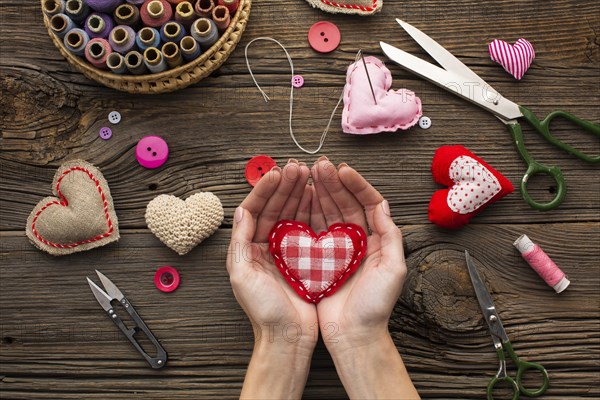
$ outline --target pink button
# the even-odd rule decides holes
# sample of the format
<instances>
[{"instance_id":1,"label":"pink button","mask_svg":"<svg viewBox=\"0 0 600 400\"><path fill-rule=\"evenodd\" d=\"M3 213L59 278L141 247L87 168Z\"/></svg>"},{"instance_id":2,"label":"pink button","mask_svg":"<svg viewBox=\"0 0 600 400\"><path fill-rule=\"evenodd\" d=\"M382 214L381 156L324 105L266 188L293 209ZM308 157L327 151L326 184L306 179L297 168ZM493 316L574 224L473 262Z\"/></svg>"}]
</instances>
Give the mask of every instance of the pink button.
<instances>
[{"instance_id":1,"label":"pink button","mask_svg":"<svg viewBox=\"0 0 600 400\"><path fill-rule=\"evenodd\" d=\"M156 288L163 292L169 293L177 289L180 283L180 277L178 271L174 268L170 266L165 266L158 269L155 274L154 281Z\"/></svg>"},{"instance_id":2,"label":"pink button","mask_svg":"<svg viewBox=\"0 0 600 400\"><path fill-rule=\"evenodd\" d=\"M304 82L304 78L300 75L295 75L292 79L292 83L295 88L300 88L303 86Z\"/></svg>"},{"instance_id":3,"label":"pink button","mask_svg":"<svg viewBox=\"0 0 600 400\"><path fill-rule=\"evenodd\" d=\"M336 25L327 21L321 21L314 24L310 29L308 35L308 40L311 47L316 51L322 53L328 53L334 51L340 43L341 39L341 33Z\"/></svg>"},{"instance_id":4,"label":"pink button","mask_svg":"<svg viewBox=\"0 0 600 400\"><path fill-rule=\"evenodd\" d=\"M136 147L136 157L138 162L144 167L150 169L158 168L166 162L168 158L169 151L167 143L160 137L156 136L146 136L139 141Z\"/></svg>"}]
</instances>

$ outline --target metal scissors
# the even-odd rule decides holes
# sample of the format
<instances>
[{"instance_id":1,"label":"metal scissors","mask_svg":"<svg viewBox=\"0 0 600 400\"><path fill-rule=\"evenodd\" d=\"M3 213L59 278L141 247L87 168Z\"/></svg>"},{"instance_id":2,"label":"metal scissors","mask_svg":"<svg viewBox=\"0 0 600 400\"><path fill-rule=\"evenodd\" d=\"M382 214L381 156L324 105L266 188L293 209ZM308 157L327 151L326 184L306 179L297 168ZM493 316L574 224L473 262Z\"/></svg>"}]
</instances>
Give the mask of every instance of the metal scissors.
<instances>
[{"instance_id":1,"label":"metal scissors","mask_svg":"<svg viewBox=\"0 0 600 400\"><path fill-rule=\"evenodd\" d=\"M532 208L545 211L558 207L562 202L566 194L565 180L560 169L556 166L546 166L536 161L525 148L522 129L517 119L521 117L549 142L553 145L589 163L600 163L600 156L590 156L557 139L550 131L550 123L555 118L562 117L600 138L600 125L579 118L569 113L557 110L548 114L546 118L540 121L530 110L503 97L480 77L443 47L427 35L404 21L397 19L397 21L430 56L440 64L441 68L386 43L379 42L383 52L392 60L409 71L491 112L508 126L521 158L529 165L521 181L520 187L523 198ZM528 179L537 174L551 175L557 185L556 197L548 203L540 203L531 198L527 190Z\"/></svg>"},{"instance_id":2,"label":"metal scissors","mask_svg":"<svg viewBox=\"0 0 600 400\"><path fill-rule=\"evenodd\" d=\"M532 362L527 362L520 359L514 351L511 343L505 331L490 294L471 259L467 250L465 254L468 269L472 283L484 317L488 325L500 363L497 374L490 381L487 388L487 400L493 400L493 389L500 382L507 382L512 386L513 394L513 400L519 399L520 394L530 397L536 397L542 395L547 389L549 385L549 377L547 371L541 364ZM528 390L521 383L524 373L529 370L537 370L541 372L543 379L542 385L536 390ZM506 351L517 367L516 380L507 375L505 352Z\"/></svg>"},{"instance_id":3,"label":"metal scissors","mask_svg":"<svg viewBox=\"0 0 600 400\"><path fill-rule=\"evenodd\" d=\"M127 337L139 352L153 368L161 368L167 363L167 353L138 314L134 308L128 300L113 282L108 279L105 275L96 270L96 272L100 279L108 294L99 287L91 280L87 278L88 283L92 291L98 302L107 313L111 319ZM114 309L111 304L112 300L117 300L127 311L137 326L130 329L125 325ZM135 337L135 334L141 331L144 333L156 348L156 356L152 357L146 353Z\"/></svg>"}]
</instances>

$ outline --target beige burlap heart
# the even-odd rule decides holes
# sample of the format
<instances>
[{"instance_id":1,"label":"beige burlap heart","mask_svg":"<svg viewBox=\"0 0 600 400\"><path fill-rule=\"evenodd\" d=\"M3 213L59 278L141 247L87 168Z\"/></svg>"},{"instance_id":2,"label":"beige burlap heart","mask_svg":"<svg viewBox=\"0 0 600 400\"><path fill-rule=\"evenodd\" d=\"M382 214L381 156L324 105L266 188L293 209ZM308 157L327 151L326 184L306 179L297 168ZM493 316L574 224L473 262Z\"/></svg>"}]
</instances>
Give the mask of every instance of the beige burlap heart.
<instances>
[{"instance_id":1,"label":"beige burlap heart","mask_svg":"<svg viewBox=\"0 0 600 400\"><path fill-rule=\"evenodd\" d=\"M185 255L201 242L213 234L220 226L224 217L224 210L218 197L208 191L195 194L184 200L172 195L160 195L155 198L147 205L145 217L148 227L154 235L166 245L180 255Z\"/></svg>"},{"instance_id":2,"label":"beige burlap heart","mask_svg":"<svg viewBox=\"0 0 600 400\"><path fill-rule=\"evenodd\" d=\"M52 185L55 197L47 197L38 203L31 213L27 221L26 233L31 242L38 248L56 256L69 254L90 249L108 244L119 239L118 222L108 184L98 169L88 162L81 160L75 160L64 163L57 171L54 177Z\"/></svg>"},{"instance_id":3,"label":"beige burlap heart","mask_svg":"<svg viewBox=\"0 0 600 400\"><path fill-rule=\"evenodd\" d=\"M339 0L335 1L325 0L307 0L312 6L331 13L337 13L356 14L365 16L372 15L380 11L383 5L383 0Z\"/></svg>"}]
</instances>

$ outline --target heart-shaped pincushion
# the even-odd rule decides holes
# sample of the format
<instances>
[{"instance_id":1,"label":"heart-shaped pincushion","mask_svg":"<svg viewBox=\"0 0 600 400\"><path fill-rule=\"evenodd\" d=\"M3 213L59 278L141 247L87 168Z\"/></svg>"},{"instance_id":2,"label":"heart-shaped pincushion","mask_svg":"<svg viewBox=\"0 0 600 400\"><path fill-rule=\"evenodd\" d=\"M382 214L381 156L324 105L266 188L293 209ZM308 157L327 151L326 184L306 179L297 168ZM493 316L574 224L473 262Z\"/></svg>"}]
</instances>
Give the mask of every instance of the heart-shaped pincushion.
<instances>
[{"instance_id":1,"label":"heart-shaped pincushion","mask_svg":"<svg viewBox=\"0 0 600 400\"><path fill-rule=\"evenodd\" d=\"M147 205L145 217L148 227L154 235L166 245L180 255L186 254L201 242L213 234L220 226L224 217L224 210L218 197L210 192L201 192L188 197L185 201L175 196L169 195L160 195L155 198Z\"/></svg>"},{"instance_id":2,"label":"heart-shaped pincushion","mask_svg":"<svg viewBox=\"0 0 600 400\"><path fill-rule=\"evenodd\" d=\"M364 230L359 225L338 223L330 226L329 230L318 235L307 225L297 221L283 220L278 222L272 230L269 237L269 247L275 263L283 276L300 297L310 303L318 303L323 297L332 295L356 270L366 254L367 240Z\"/></svg>"},{"instance_id":3,"label":"heart-shaped pincushion","mask_svg":"<svg viewBox=\"0 0 600 400\"><path fill-rule=\"evenodd\" d=\"M527 40L523 38L520 38L512 45L503 40L493 40L488 46L491 59L501 65L509 73L519 80L523 77L535 58L535 52L531 43Z\"/></svg>"},{"instance_id":4,"label":"heart-shaped pincushion","mask_svg":"<svg viewBox=\"0 0 600 400\"><path fill-rule=\"evenodd\" d=\"M88 162L81 160L75 160L64 163L57 171L54 177L52 185L55 197L46 197L35 206L27 221L26 233L31 242L37 247L53 255L64 255L99 247L119 239L118 222L108 184L98 169Z\"/></svg>"},{"instance_id":5,"label":"heart-shaped pincushion","mask_svg":"<svg viewBox=\"0 0 600 400\"><path fill-rule=\"evenodd\" d=\"M348 68L346 83L344 90L344 107L342 115L342 128L345 133L358 134L370 134L382 132L393 132L399 129L405 130L417 124L419 119L422 115L422 108L420 99L411 91L406 89L390 90L392 83L392 76L385 64L374 56L364 57L369 73L368 77L362 59L354 63ZM372 93L369 81L369 76L373 87ZM373 99L373 91L378 103Z\"/></svg>"},{"instance_id":6,"label":"heart-shaped pincushion","mask_svg":"<svg viewBox=\"0 0 600 400\"><path fill-rule=\"evenodd\" d=\"M483 210L486 206L495 202L514 191L513 185L500 173L462 146L442 146L436 151L432 163L432 172L434 181L449 188L434 192L431 199L428 212L430 221L444 228L456 229L468 224L471 218Z\"/></svg>"},{"instance_id":7,"label":"heart-shaped pincushion","mask_svg":"<svg viewBox=\"0 0 600 400\"><path fill-rule=\"evenodd\" d=\"M366 16L373 14L380 11L383 5L383 0L339 0L335 1L327 0L307 0L312 6L331 13L339 13L356 14Z\"/></svg>"}]
</instances>

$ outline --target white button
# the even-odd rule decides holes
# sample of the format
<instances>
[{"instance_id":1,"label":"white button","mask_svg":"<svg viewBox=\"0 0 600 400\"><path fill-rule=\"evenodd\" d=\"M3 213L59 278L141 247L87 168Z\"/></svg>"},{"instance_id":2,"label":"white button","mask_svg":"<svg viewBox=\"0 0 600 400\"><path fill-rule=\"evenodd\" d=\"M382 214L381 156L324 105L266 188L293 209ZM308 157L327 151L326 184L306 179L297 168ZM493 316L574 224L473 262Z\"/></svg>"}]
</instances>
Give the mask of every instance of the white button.
<instances>
[{"instance_id":1,"label":"white button","mask_svg":"<svg viewBox=\"0 0 600 400\"><path fill-rule=\"evenodd\" d=\"M121 120L121 114L117 111L111 111L108 117L109 122L110 122L113 124L118 124Z\"/></svg>"},{"instance_id":2,"label":"white button","mask_svg":"<svg viewBox=\"0 0 600 400\"><path fill-rule=\"evenodd\" d=\"M419 126L423 129L427 129L431 127L431 120L430 118L426 116L422 116L419 120Z\"/></svg>"}]
</instances>

